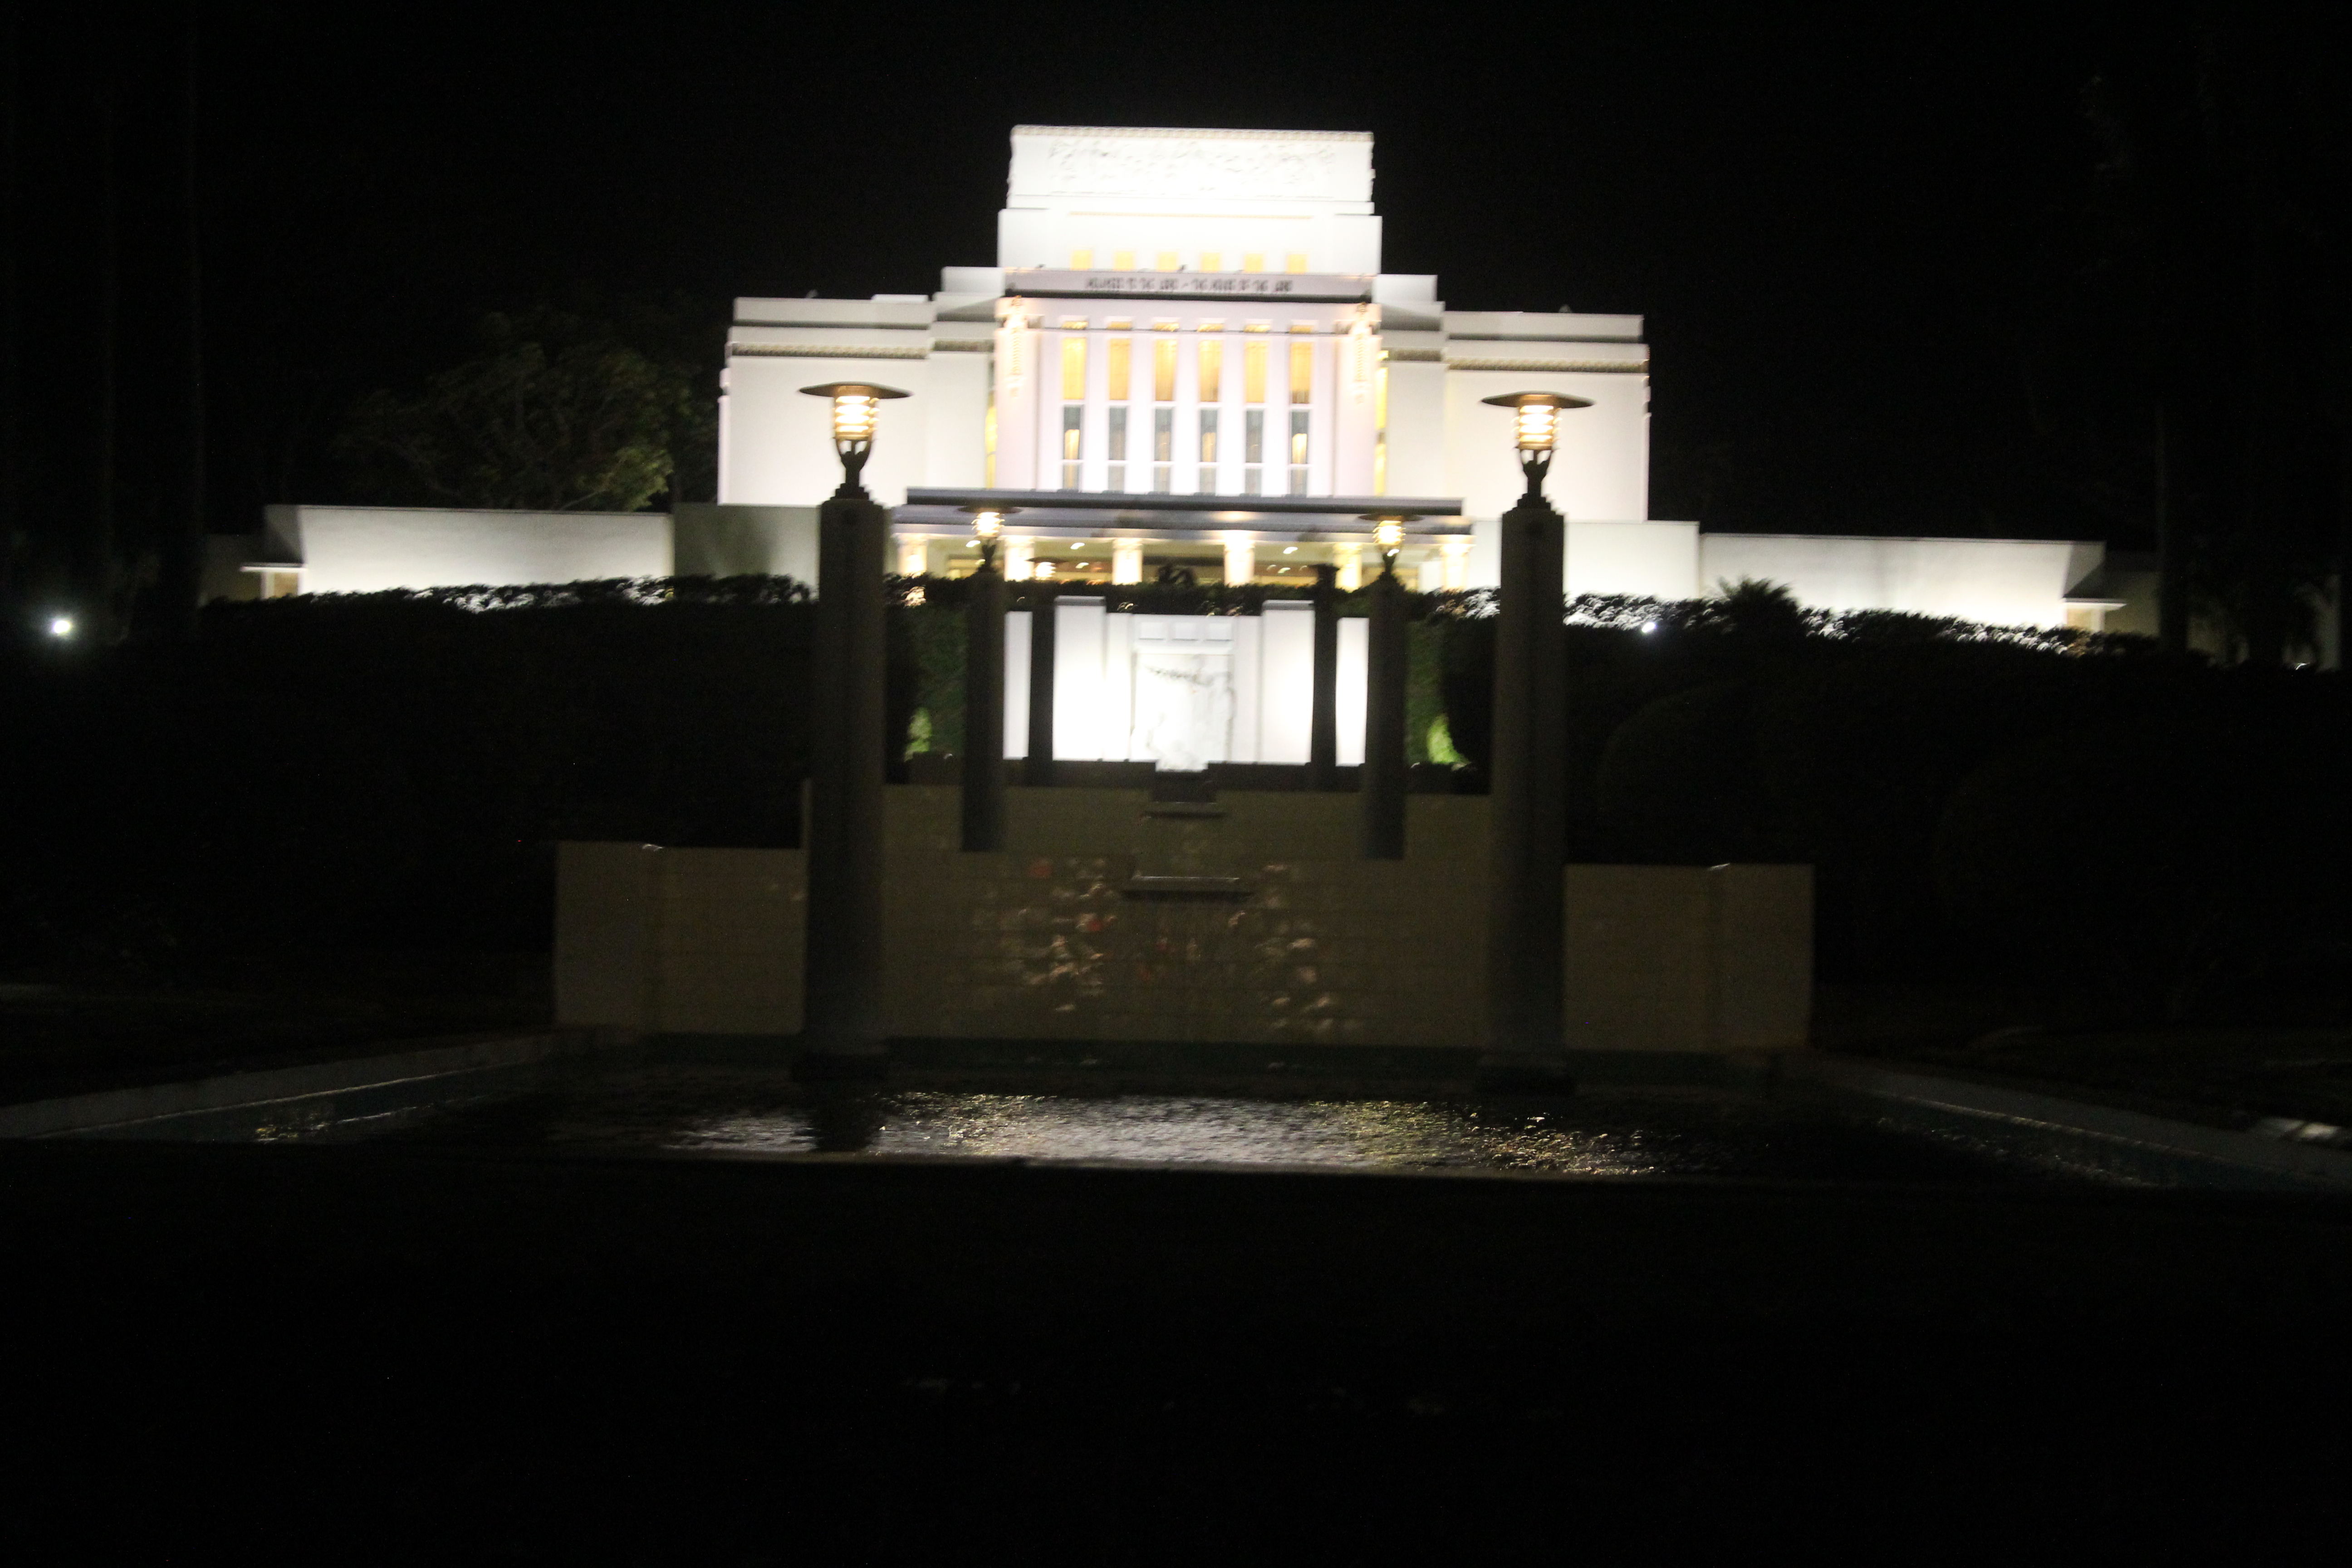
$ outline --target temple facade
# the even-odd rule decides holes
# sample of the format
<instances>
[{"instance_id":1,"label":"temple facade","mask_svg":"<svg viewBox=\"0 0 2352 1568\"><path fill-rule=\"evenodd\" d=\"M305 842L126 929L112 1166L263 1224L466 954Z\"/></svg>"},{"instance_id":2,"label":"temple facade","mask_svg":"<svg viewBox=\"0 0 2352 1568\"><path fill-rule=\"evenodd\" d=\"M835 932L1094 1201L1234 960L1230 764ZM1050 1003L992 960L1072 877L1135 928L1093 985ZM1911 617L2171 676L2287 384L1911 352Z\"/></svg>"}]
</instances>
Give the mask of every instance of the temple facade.
<instances>
[{"instance_id":1,"label":"temple facade","mask_svg":"<svg viewBox=\"0 0 2352 1568\"><path fill-rule=\"evenodd\" d=\"M1638 316L1447 310L1433 276L1384 274L1368 133L1015 127L995 266L945 268L934 296L739 300L722 395L719 500L735 505L814 506L835 482L821 404L798 395L813 382L879 381L914 395L892 406L866 483L897 514L903 565L948 574L969 569L965 505L1017 506L1013 564L1062 577L1132 583L1171 566L1213 581L1299 579L1328 562L1349 583L1363 570L1370 510L1412 514L1403 569L1424 588L1486 586L1496 581L1495 522L1518 489L1507 412L1479 401L1499 391L1560 390L1591 404L1563 425L1553 498L1580 526L1585 560L1608 560L1612 589L1686 597L1696 576L1696 526L1648 520L1648 357Z\"/></svg>"},{"instance_id":2,"label":"temple facade","mask_svg":"<svg viewBox=\"0 0 2352 1568\"><path fill-rule=\"evenodd\" d=\"M1497 392L1555 391L1590 404L1563 416L1548 493L1568 520L1564 590L1688 600L1743 577L1769 578L1822 609L1889 609L2000 624L2153 632L2153 574L2089 541L1725 534L1649 515L1649 351L1638 314L1448 310L1435 276L1385 273L1370 134L1349 132L1016 126L993 266L946 266L934 294L737 300L721 379L718 500L625 516L381 508L273 506L256 535L217 541L207 594L235 597L663 574L770 573L815 580L815 508L839 480L820 383L881 383L910 395L885 405L866 484L893 512L900 572L958 575L976 563L967 507L1007 511L1005 564L1018 575L1106 584L1183 574L1199 583L1303 584L1325 563L1352 586L1373 566L1368 511L1410 515L1401 569L1416 588L1476 588L1497 581L1496 522L1519 489L1507 412L1481 401Z\"/></svg>"}]
</instances>

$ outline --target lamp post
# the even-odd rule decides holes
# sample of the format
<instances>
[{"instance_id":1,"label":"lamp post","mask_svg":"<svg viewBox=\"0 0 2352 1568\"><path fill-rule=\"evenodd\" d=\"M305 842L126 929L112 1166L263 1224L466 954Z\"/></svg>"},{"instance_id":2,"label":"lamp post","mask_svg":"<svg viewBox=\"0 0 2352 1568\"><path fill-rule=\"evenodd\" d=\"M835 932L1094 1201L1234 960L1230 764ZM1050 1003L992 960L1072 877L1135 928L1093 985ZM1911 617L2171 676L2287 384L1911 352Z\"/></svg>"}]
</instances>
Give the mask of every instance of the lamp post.
<instances>
[{"instance_id":1,"label":"lamp post","mask_svg":"<svg viewBox=\"0 0 2352 1568\"><path fill-rule=\"evenodd\" d=\"M1403 589L1395 571L1407 524L1419 519L1412 513L1375 513L1362 519L1374 524L1374 538L1382 556L1382 570L1370 586L1363 764L1360 771L1363 854L1367 859L1402 859L1406 845L1406 790L1405 734L1409 656Z\"/></svg>"},{"instance_id":2,"label":"lamp post","mask_svg":"<svg viewBox=\"0 0 2352 1568\"><path fill-rule=\"evenodd\" d=\"M996 563L1004 519L1020 509L966 507L982 555L980 567L968 581L964 746L961 791L961 849L970 852L1002 851L1004 841L1004 654L1005 579Z\"/></svg>"},{"instance_id":3,"label":"lamp post","mask_svg":"<svg viewBox=\"0 0 2352 1568\"><path fill-rule=\"evenodd\" d=\"M841 486L819 509L819 570L812 666L811 805L803 833L807 879L803 1048L793 1070L806 1079L874 1079L885 1073L883 861L886 667L884 583L888 517L859 482L875 438L880 403L908 395L880 385L843 383L803 388L804 394L832 400L831 434L845 475Z\"/></svg>"},{"instance_id":4,"label":"lamp post","mask_svg":"<svg viewBox=\"0 0 2352 1568\"><path fill-rule=\"evenodd\" d=\"M1496 1088L1565 1086L1562 1023L1565 827L1564 521L1543 496L1561 412L1591 405L1588 400L1548 391L1488 396L1483 402L1514 410L1514 445L1527 486L1522 497L1501 519L1501 591L1496 634L1490 788L1488 1037L1480 1076Z\"/></svg>"},{"instance_id":5,"label":"lamp post","mask_svg":"<svg viewBox=\"0 0 2352 1568\"><path fill-rule=\"evenodd\" d=\"M1309 748L1307 787L1315 792L1330 791L1337 783L1337 696L1339 649L1336 566L1318 563L1314 568L1316 581L1311 590L1312 619Z\"/></svg>"}]
</instances>

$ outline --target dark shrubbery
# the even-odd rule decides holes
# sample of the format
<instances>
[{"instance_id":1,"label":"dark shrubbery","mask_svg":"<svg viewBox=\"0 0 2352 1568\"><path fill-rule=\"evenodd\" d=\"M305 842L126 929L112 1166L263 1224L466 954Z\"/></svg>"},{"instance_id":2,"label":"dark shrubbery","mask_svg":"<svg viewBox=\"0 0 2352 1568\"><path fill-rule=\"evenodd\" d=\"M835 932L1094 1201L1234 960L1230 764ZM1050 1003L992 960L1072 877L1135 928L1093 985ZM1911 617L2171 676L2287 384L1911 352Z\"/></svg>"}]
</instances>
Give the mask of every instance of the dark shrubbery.
<instances>
[{"instance_id":1,"label":"dark shrubbery","mask_svg":"<svg viewBox=\"0 0 2352 1568\"><path fill-rule=\"evenodd\" d=\"M799 584L756 577L328 597L210 607L193 647L122 647L80 665L19 671L6 696L19 847L0 920L0 961L17 964L364 944L524 949L547 941L552 843L567 837L715 846L796 843L811 608ZM1828 978L1908 979L2023 971L2126 988L2179 1007L2254 984L2339 986L2352 965L2343 897L2352 832L2339 800L2352 760L2352 710L2338 676L2213 668L2125 640L1883 615L1820 616L1752 595L1690 604L1580 599L1568 628L1570 857L1702 865L1732 858L1805 861L1819 867L1820 956ZM1413 595L1415 748L1440 717L1474 784L1490 746L1491 594ZM961 747L962 584L904 578L893 583L893 746ZM1140 609L1234 614L1299 590L1150 586L1116 591Z\"/></svg>"}]
</instances>

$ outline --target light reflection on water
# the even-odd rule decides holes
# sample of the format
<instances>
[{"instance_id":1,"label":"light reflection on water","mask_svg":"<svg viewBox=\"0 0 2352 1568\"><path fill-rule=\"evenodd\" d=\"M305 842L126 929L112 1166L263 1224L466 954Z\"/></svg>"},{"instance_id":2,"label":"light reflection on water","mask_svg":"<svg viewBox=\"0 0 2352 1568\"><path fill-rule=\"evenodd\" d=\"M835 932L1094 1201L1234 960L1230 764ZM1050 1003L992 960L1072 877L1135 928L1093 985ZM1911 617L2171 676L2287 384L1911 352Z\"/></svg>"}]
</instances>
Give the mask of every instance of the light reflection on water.
<instances>
[{"instance_id":1,"label":"light reflection on water","mask_svg":"<svg viewBox=\"0 0 2352 1568\"><path fill-rule=\"evenodd\" d=\"M509 1100L452 1108L393 1127L343 1134L409 1142L552 1145L572 1149L698 1153L866 1153L884 1156L1417 1169L1508 1170L1600 1177L1676 1175L1847 1179L1979 1177L1960 1154L1917 1141L1851 1126L1790 1103L1753 1096L1648 1090L1517 1102L1381 1100L1278 1100L1225 1096L1010 1094L910 1089L813 1094L769 1073L646 1068L566 1082Z\"/></svg>"},{"instance_id":2,"label":"light reflection on water","mask_svg":"<svg viewBox=\"0 0 2352 1568\"><path fill-rule=\"evenodd\" d=\"M1665 1164L1658 1138L1640 1131L1552 1125L1552 1113L1538 1111L1509 1119L1464 1107L1410 1101L1273 1101L1216 1097L1135 1095L1097 1100L1058 1096L911 1092L894 1095L866 1148L876 1154L1016 1158L1051 1160L1535 1169L1559 1173L1630 1175L1655 1173ZM782 1109L710 1117L677 1128L666 1146L679 1150L803 1152L819 1148L818 1129L806 1109Z\"/></svg>"}]
</instances>

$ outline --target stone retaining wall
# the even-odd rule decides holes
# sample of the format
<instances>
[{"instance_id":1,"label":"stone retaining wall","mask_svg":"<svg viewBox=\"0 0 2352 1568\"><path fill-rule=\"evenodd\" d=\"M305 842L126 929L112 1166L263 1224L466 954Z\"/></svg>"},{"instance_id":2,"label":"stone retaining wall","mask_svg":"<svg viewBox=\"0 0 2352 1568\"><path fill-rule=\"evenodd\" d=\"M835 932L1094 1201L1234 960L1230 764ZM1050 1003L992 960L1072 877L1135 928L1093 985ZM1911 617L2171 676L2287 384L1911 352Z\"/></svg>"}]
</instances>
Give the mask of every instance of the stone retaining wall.
<instances>
[{"instance_id":1,"label":"stone retaining wall","mask_svg":"<svg viewBox=\"0 0 2352 1568\"><path fill-rule=\"evenodd\" d=\"M955 850L956 790L898 785L888 791L886 896L890 1033L901 1037L1480 1047L1486 916L1483 798L1411 796L1407 859L1367 862L1354 854L1359 805L1354 795L1227 792L1211 806L1152 803L1142 790L1011 790L1006 853L967 856ZM656 1033L788 1035L800 1029L806 862L799 850L696 849L574 842L560 851L556 970L559 1022ZM1797 1045L1805 1039L1811 989L1810 868L1568 867L1568 1026L1571 1046L1681 1050Z\"/></svg>"}]
</instances>

